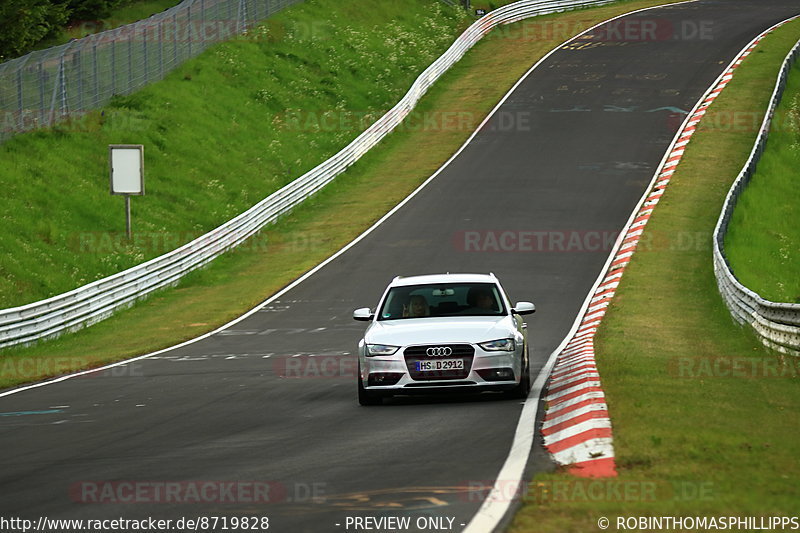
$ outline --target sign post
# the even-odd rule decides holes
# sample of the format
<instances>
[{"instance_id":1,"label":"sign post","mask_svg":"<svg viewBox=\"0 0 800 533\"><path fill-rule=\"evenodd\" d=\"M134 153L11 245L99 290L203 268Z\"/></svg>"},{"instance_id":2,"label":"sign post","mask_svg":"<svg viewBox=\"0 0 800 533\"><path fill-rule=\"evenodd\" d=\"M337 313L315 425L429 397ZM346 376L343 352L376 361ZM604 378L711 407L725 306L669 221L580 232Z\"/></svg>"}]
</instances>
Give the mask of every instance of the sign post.
<instances>
[{"instance_id":1,"label":"sign post","mask_svg":"<svg viewBox=\"0 0 800 533\"><path fill-rule=\"evenodd\" d=\"M128 240L132 239L130 195L144 195L143 150L143 145L119 144L109 146L110 180L110 190L112 195L122 195L125 199L126 225L126 232Z\"/></svg>"}]
</instances>

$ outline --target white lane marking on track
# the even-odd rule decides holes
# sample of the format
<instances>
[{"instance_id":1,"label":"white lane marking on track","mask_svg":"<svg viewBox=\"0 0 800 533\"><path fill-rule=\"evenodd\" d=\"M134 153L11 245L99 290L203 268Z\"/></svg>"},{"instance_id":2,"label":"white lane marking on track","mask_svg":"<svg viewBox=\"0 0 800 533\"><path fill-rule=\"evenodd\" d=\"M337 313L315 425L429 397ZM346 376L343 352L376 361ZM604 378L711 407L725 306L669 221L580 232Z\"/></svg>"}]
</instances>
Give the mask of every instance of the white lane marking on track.
<instances>
[{"instance_id":1,"label":"white lane marking on track","mask_svg":"<svg viewBox=\"0 0 800 533\"><path fill-rule=\"evenodd\" d=\"M481 533L494 530L510 508L511 501L506 497L504 502L491 498L492 493L506 490L499 486L503 480L514 479L521 481L533 443L539 398L557 356L573 337L592 296L597 290L623 238L621 233L616 245L612 250L605 265L590 291L568 334L557 349L551 354L535 381L521 413L509 454L499 474L492 491L464 530L465 533ZM432 175L408 196L363 233L343 248L277 293L243 315L212 331L174 346L91 370L72 374L0 393L1 397L63 381L92 372L122 365L171 351L203 340L240 322L274 302L361 241L406 204L430 183L461 153L510 95L535 68L564 45L576 39L578 35L554 48L522 76L459 149ZM634 11L602 22L583 33L621 17L648 10L697 1L690 0ZM653 187L652 181L633 213L627 225L628 227ZM672 171L662 172L669 153L668 149L653 180ZM697 103L696 110L725 73L723 73ZM698 113L689 113L689 117L701 116L705 111ZM741 56L737 59L726 69L741 62ZM681 131L690 123L687 119ZM677 135L670 148L674 148Z\"/></svg>"},{"instance_id":2,"label":"white lane marking on track","mask_svg":"<svg viewBox=\"0 0 800 533\"><path fill-rule=\"evenodd\" d=\"M272 304L286 304L300 302L302 300L280 300L283 296L353 247L370 234L409 202L458 157L513 92L532 71L548 57L566 44L577 38L577 36L566 41L549 52L523 75L506 94L456 152L425 181L392 209L377 221L369 228L333 255L319 264L272 296L247 312L216 329L194 338L166 348L93 369L66 375L45 381L19 387L0 393L0 398L25 391L57 383L90 373L108 369L149 358L193 344L229 329ZM591 29L616 19L620 16L598 24ZM647 8L626 14L627 15L648 9Z\"/></svg>"},{"instance_id":3,"label":"white lane marking on track","mask_svg":"<svg viewBox=\"0 0 800 533\"><path fill-rule=\"evenodd\" d=\"M615 244L608 256L605 264L586 297L568 333L557 348L551 353L536 379L523 408L508 456L498 475L493 488L462 533L484 533L495 530L511 506L511 498L503 497L497 498L492 495L508 494L509 484L518 483L511 494L518 492L533 445L533 437L536 432L535 425L541 393L558 355L574 337L578 330L584 314L601 283L608 281L607 274L609 267L624 239L626 231L622 231L619 235ZM526 72L492 111L490 115L494 113L518 86L543 62L551 55L562 48L563 44L552 50ZM656 8L694 2L695 0L687 1L637 10L603 21L568 41L572 41L602 25L622 17ZM658 169L632 213L625 227L629 228L650 191L658 175ZM665 159L674 146L670 146L664 155Z\"/></svg>"},{"instance_id":4,"label":"white lane marking on track","mask_svg":"<svg viewBox=\"0 0 800 533\"><path fill-rule=\"evenodd\" d=\"M508 492L508 480L516 480L520 483L531 447L524 448L520 443L528 443L532 438L534 431L526 430L525 424L530 428L535 428L536 409L541 391L540 380L546 383L546 377L553 366L558 355L573 337L592 296L596 292L619 248L626 232L622 232L606 263L576 318L571 331L565 338L560 346L552 353L539 375L523 410L509 455L501 470L493 489L463 533L484 533L488 531L494 531L510 507L511 503L510 498L493 499L491 494ZM698 114L690 112L666 152L639 204L633 211L626 226L630 227L639 210L651 191L656 180L661 175L671 151L683 132L691 122L690 118ZM697 101L694 112L704 104L709 94L733 65L739 63L740 53ZM612 439L594 439L596 446L607 446L610 450ZM586 447L579 445L568 451L575 460L565 462L577 462L577 458L582 455L574 450ZM656 9L675 4L666 4L631 12L611 20L650 9ZM518 454L525 454L525 461L520 461ZM565 456L566 449L558 455ZM534 406L529 410L530 403Z\"/></svg>"}]
</instances>

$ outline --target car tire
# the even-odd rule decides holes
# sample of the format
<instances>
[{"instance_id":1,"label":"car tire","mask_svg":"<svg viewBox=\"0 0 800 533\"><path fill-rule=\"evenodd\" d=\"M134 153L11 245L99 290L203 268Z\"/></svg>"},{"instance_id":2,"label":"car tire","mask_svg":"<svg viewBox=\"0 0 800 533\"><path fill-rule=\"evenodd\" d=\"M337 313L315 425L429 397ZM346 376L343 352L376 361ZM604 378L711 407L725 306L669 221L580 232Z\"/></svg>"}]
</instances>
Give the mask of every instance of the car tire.
<instances>
[{"instance_id":1,"label":"car tire","mask_svg":"<svg viewBox=\"0 0 800 533\"><path fill-rule=\"evenodd\" d=\"M381 405L383 402L382 397L368 391L364 388L363 383L361 377L361 370L359 364L358 373L358 400L360 405L365 406Z\"/></svg>"},{"instance_id":2,"label":"car tire","mask_svg":"<svg viewBox=\"0 0 800 533\"><path fill-rule=\"evenodd\" d=\"M528 347L526 343L523 350L523 356L524 358L521 378L519 384L509 392L509 397L516 399L524 399L528 397L531 387L530 371Z\"/></svg>"}]
</instances>

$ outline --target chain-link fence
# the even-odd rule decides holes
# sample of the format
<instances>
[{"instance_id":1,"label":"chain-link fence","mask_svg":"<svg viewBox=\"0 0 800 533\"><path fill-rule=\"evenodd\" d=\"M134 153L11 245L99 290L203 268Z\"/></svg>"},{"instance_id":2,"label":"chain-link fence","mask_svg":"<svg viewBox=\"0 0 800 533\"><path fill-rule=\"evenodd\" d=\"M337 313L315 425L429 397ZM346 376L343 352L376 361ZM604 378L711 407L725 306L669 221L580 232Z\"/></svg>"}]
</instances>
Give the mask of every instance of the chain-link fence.
<instances>
[{"instance_id":1,"label":"chain-link fence","mask_svg":"<svg viewBox=\"0 0 800 533\"><path fill-rule=\"evenodd\" d=\"M324 187L352 165L396 128L416 105L429 88L473 46L495 27L536 16L609 3L614 0L521 0L497 9L474 23L456 39L449 49L424 70L397 104L339 152L236 217L192 241L168 253L124 271L50 298L18 307L0 310L0 348L33 342L79 329L99 321L155 291L176 284L184 276L241 243Z\"/></svg>"},{"instance_id":2,"label":"chain-link fence","mask_svg":"<svg viewBox=\"0 0 800 533\"><path fill-rule=\"evenodd\" d=\"M66 44L40 51L0 64L0 112L2 116L1 142L18 133L53 124L67 117L76 117L104 105L115 95L129 94L152 82L157 81L185 61L198 55L209 46L241 33L255 23L300 0L185 0L179 5L141 21L72 41Z\"/></svg>"}]
</instances>

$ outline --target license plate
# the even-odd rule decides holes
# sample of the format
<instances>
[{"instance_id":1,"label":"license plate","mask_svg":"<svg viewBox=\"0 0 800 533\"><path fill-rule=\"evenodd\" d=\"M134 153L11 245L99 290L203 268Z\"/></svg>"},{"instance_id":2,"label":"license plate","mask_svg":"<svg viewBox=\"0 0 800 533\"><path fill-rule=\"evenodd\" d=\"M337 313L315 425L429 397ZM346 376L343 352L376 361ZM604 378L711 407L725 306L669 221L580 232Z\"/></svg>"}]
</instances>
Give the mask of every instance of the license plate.
<instances>
[{"instance_id":1,"label":"license plate","mask_svg":"<svg viewBox=\"0 0 800 533\"><path fill-rule=\"evenodd\" d=\"M422 360L416 362L416 370L420 372L431 371L456 370L462 370L465 368L463 359L450 359L446 360Z\"/></svg>"}]
</instances>

